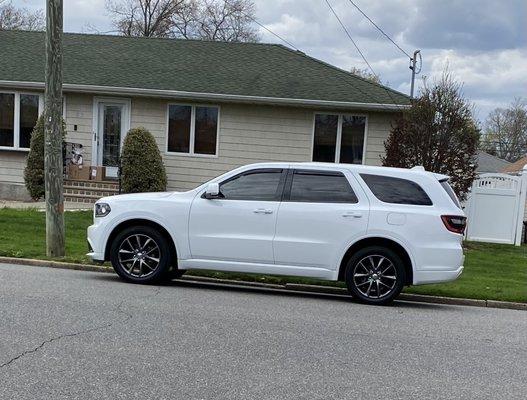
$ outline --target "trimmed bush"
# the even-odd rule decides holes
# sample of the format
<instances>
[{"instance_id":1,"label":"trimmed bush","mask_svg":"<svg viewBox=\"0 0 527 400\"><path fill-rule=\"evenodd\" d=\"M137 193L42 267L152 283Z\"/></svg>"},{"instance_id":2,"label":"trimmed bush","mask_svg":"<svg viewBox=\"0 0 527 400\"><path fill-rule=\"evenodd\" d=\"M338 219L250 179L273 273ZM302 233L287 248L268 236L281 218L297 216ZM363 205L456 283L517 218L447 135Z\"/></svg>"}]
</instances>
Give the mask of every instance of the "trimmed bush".
<instances>
[{"instance_id":1,"label":"trimmed bush","mask_svg":"<svg viewBox=\"0 0 527 400\"><path fill-rule=\"evenodd\" d=\"M165 191L167 182L166 172L159 149L152 134L143 127L131 129L127 134L123 146L121 157L121 188L124 193L150 192Z\"/></svg>"},{"instance_id":2,"label":"trimmed bush","mask_svg":"<svg viewBox=\"0 0 527 400\"><path fill-rule=\"evenodd\" d=\"M43 116L40 116L31 134L30 147L29 153L27 158L26 165L24 172L24 177L25 185L32 199L37 200L44 197L45 192L44 173L44 120ZM63 122L62 131L62 137L65 138L65 126Z\"/></svg>"}]
</instances>

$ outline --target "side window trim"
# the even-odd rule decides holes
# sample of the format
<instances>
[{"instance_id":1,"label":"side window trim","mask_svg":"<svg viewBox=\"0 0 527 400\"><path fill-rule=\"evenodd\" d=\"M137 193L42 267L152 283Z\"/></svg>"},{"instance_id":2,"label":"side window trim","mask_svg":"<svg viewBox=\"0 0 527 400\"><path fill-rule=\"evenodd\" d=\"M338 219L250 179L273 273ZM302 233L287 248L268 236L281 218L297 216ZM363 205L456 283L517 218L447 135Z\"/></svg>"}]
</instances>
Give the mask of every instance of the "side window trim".
<instances>
[{"instance_id":1,"label":"side window trim","mask_svg":"<svg viewBox=\"0 0 527 400\"><path fill-rule=\"evenodd\" d=\"M298 169L289 169L287 173L287 177L285 182L285 186L283 191L282 200L284 202L291 202L291 192L293 179L293 175L297 174L326 176L334 176L343 177L347 182L352 193L353 193L357 200L355 203L348 203L351 204L356 204L360 202L359 198L350 181L346 175L342 171L322 170ZM328 202L318 202L317 203L338 204L342 204L344 203Z\"/></svg>"},{"instance_id":2,"label":"side window trim","mask_svg":"<svg viewBox=\"0 0 527 400\"><path fill-rule=\"evenodd\" d=\"M280 202L283 196L287 173L288 169L284 168L260 168L256 169L253 169L241 172L224 180L219 182L220 192L221 194L221 186L226 183L239 178L239 177L259 173L264 173L269 172L274 173L281 172L280 180L273 200L268 200L246 199L233 199L223 198L220 200L233 201L269 201Z\"/></svg>"}]
</instances>

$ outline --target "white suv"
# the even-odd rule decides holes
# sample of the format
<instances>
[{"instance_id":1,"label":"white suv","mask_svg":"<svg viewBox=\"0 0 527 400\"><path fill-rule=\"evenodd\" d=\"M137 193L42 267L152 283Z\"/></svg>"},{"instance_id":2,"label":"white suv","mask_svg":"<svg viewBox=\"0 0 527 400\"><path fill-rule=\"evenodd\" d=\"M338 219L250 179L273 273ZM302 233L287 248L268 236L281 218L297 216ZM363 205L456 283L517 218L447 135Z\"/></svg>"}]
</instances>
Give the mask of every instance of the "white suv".
<instances>
[{"instance_id":1,"label":"white suv","mask_svg":"<svg viewBox=\"0 0 527 400\"><path fill-rule=\"evenodd\" d=\"M224 174L190 191L118 195L101 199L95 204L94 224L88 228L89 256L95 261L111 261L116 273L129 282L146 283L180 275L189 269L200 269L309 277L327 280L343 280L357 299L367 303L384 304L394 299L405 286L455 280L463 271L462 238L466 219L448 182L448 177L417 169L402 169L343 164L301 163L263 163L244 166Z\"/></svg>"}]
</instances>

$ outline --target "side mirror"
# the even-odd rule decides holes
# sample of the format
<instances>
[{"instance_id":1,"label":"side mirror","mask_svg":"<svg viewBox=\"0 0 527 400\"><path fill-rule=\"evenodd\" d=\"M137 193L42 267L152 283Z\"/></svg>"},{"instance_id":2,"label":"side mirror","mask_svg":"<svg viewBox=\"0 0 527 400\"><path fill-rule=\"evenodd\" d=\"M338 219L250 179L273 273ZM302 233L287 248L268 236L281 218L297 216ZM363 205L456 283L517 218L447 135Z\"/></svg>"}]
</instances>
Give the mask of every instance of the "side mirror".
<instances>
[{"instance_id":1,"label":"side mirror","mask_svg":"<svg viewBox=\"0 0 527 400\"><path fill-rule=\"evenodd\" d=\"M217 199L222 197L220 193L219 187L219 183L209 183L206 188L206 190L203 196L207 199Z\"/></svg>"}]
</instances>

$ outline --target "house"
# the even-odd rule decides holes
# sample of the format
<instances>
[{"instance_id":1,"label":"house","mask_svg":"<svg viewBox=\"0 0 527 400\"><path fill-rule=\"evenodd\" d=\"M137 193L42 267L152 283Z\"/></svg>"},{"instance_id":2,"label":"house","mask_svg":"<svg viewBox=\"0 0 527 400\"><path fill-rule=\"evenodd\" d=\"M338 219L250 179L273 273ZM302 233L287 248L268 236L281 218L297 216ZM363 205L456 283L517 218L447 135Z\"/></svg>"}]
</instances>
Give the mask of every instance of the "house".
<instances>
[{"instance_id":1,"label":"house","mask_svg":"<svg viewBox=\"0 0 527 400\"><path fill-rule=\"evenodd\" d=\"M483 151L478 150L476 156L477 167L476 171L478 174L491 173L497 173L511 164L510 162L492 155Z\"/></svg>"},{"instance_id":2,"label":"house","mask_svg":"<svg viewBox=\"0 0 527 400\"><path fill-rule=\"evenodd\" d=\"M510 164L502 168L500 172L504 173L513 174L521 174L524 169L527 165L527 154L526 156L513 163Z\"/></svg>"},{"instance_id":3,"label":"house","mask_svg":"<svg viewBox=\"0 0 527 400\"><path fill-rule=\"evenodd\" d=\"M106 166L109 177L115 176L120 147L129 128L143 125L154 135L164 160L170 190L190 189L213 177L240 165L262 161L319 161L379 164L391 123L410 102L406 95L369 81L278 44L237 43L110 36L65 33L63 39L63 68L64 114L67 132L67 141L84 145L84 164ZM28 198L22 180L32 127L43 108L45 51L44 32L2 31L0 37L0 198Z\"/></svg>"}]
</instances>

